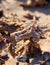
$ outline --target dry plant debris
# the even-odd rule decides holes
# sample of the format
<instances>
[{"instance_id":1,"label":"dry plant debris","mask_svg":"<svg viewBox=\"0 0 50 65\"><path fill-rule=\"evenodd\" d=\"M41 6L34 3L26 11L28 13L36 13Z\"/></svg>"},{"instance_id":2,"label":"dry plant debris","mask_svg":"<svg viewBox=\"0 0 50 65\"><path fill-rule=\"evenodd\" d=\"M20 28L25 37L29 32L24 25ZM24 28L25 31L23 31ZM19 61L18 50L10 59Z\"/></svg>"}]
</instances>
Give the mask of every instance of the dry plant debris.
<instances>
[{"instance_id":1,"label":"dry plant debris","mask_svg":"<svg viewBox=\"0 0 50 65\"><path fill-rule=\"evenodd\" d=\"M47 65L46 62L48 62L50 56L49 54L49 58L47 55L47 59L45 54L43 54L43 52L40 47L41 46L41 42L43 41L40 41L46 39L47 32L50 32L50 28L48 28L44 30L43 31L42 26L41 28L37 21L37 19L38 21L37 16L33 15L34 14L28 11L24 14L21 18L19 17L15 14L11 13L11 17L7 17L3 15L3 11L0 11L1 14L0 15L1 16L0 19L0 45L4 44L4 48L3 46L0 50L0 65L6 64L5 63L6 59L5 61L2 57L2 54L1 54L3 50L9 54L14 58L12 59L18 58L16 59L20 59L20 57L24 57L24 56L29 58L35 55L36 56L41 56L46 59L43 59L43 61L40 61L39 60L38 65ZM25 4L26 3L22 4L24 3L20 4L20 5L28 7L34 7L39 5L42 6L46 4L47 4L47 0L42 0L44 1L40 0L27 0L27 3ZM47 52L46 54L48 55ZM6 57L5 55L4 57ZM4 53L3 54L4 56Z\"/></svg>"},{"instance_id":2,"label":"dry plant debris","mask_svg":"<svg viewBox=\"0 0 50 65\"><path fill-rule=\"evenodd\" d=\"M15 15L10 15L13 16L10 18L9 17L7 18L7 17L3 17L0 19L0 42L4 42L3 44L8 44L7 46L5 46L5 50L6 48L9 48L7 49L9 52L13 56L14 59L16 56L18 59L19 57L27 56L31 54L36 54L37 53L37 51L40 52L41 54L40 47L39 47L39 44L36 43L41 39L43 39L44 34L43 34L43 30L41 29L41 27L39 27L39 25L37 25L36 18L37 18L35 15L33 15L30 12L26 12L26 14L23 16L26 19L25 22L22 21L22 18L20 18L18 16L15 16ZM29 18L31 19L29 20ZM19 22L21 23L19 24ZM10 21L12 21L10 22ZM11 22L13 22L11 23ZM39 50L38 49L39 49ZM36 51L37 50L37 51ZM43 64L42 64L43 65Z\"/></svg>"},{"instance_id":3,"label":"dry plant debris","mask_svg":"<svg viewBox=\"0 0 50 65\"><path fill-rule=\"evenodd\" d=\"M8 17L8 18L7 17L3 17L0 19L0 41L2 43L3 42L3 44L7 45L5 46L5 49L8 48L7 51L9 51L9 53L11 54L14 59L16 57L19 58L19 57L27 56L31 54L36 54L36 53L38 51L39 52L39 55L41 53L39 45L37 43L40 40L40 38L42 38L43 37L43 33L40 27L39 27L39 25L37 25L37 23L36 23L36 18L37 18L35 15L32 15L30 12L26 12L26 15L23 16L24 17L25 22L22 21L22 18L19 18L18 16L15 16L15 15L11 15L12 17L11 18ZM29 20L30 17L31 19ZM12 21L10 22L10 21ZM13 22L11 23L11 22ZM19 23L20 22L20 24ZM31 17L32 17L32 18ZM26 19L26 20L25 20ZM10 24L9 23L10 23ZM39 49L39 50L38 50ZM36 51L37 50L37 51Z\"/></svg>"},{"instance_id":4,"label":"dry plant debris","mask_svg":"<svg viewBox=\"0 0 50 65\"><path fill-rule=\"evenodd\" d=\"M15 45L16 44L18 46L17 44L20 40L25 40L27 42L27 40L32 40L33 42L37 42L40 38L42 33L40 30L38 33L38 29L39 30L41 29L36 27L38 25L34 24L36 23L36 16L34 15L32 15L29 13L30 14L26 14L26 17L24 14L24 17L28 18L27 19L25 22L22 22L21 19L16 16L16 19L15 16L11 18L2 17L0 20L0 42L4 41L2 42L6 43L10 44L8 43L13 43L13 45ZM21 50L21 49L31 43L29 43L30 41L27 43L26 44L24 43L20 46L22 47L19 47L19 50ZM32 19L30 21L29 18L32 16ZM11 42L13 41L12 40L16 42L16 43ZM16 52L17 54L18 49ZM11 20L12 22L13 23L10 22ZM10 41L9 39L10 37ZM28 16L29 15L31 16ZM19 23L20 22L20 25ZM10 23L12 24L9 24ZM36 30L37 29L37 32ZM39 33L40 33L40 34L39 35ZM8 37L9 37L9 38L8 39ZM5 42L5 40L6 40L6 41ZM8 42L7 43L7 41L8 41ZM11 46L12 46L12 45L11 44Z\"/></svg>"}]
</instances>

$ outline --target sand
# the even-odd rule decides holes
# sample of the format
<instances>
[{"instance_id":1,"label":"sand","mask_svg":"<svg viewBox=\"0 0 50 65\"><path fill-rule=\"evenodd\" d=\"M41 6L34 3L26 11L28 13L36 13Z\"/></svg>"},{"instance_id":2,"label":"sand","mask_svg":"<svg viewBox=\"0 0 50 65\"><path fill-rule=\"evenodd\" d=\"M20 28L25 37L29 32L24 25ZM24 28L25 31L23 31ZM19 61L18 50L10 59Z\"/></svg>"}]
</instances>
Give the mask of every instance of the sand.
<instances>
[{"instance_id":1,"label":"sand","mask_svg":"<svg viewBox=\"0 0 50 65\"><path fill-rule=\"evenodd\" d=\"M39 17L38 21L37 21L41 27L43 26L45 27L45 26L48 27L50 29L50 5L44 7L37 7L37 8L24 8L20 6L19 5L20 2L14 0L5 0L5 1L0 0L0 2L2 1L2 3L0 3L0 9L3 9L4 11L4 15L7 16L7 17L10 16L10 13L16 13L19 17L22 17L23 15L26 11L29 11L32 12L33 14L36 15L37 17ZM48 32L45 35L46 36L46 39L43 40L41 40L38 42L39 45L41 43L40 48L41 48L41 50L43 50L43 52L50 52L50 32ZM6 61L5 65L16 65L16 61L10 56L10 53L9 56L11 57L9 59L8 61ZM27 65L27 64L24 64L24 63L22 64L20 63L20 65ZM33 62L31 64L28 64L28 65L34 65L34 64L32 64ZM22 1L22 0L21 0ZM24 1L24 0L23 1ZM43 41L43 42L42 42ZM38 60L37 60L38 61ZM35 63L36 64L36 63Z\"/></svg>"}]
</instances>

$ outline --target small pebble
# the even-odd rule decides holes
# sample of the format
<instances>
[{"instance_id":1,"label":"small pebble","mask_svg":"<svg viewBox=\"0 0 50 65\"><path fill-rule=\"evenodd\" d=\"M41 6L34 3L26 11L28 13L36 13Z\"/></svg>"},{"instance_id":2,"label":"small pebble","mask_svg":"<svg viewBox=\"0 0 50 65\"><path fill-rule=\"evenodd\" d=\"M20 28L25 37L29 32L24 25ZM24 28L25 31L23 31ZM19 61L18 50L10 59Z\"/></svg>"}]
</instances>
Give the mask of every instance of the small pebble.
<instances>
[{"instance_id":1,"label":"small pebble","mask_svg":"<svg viewBox=\"0 0 50 65\"><path fill-rule=\"evenodd\" d=\"M29 63L29 59L26 57L22 57L18 58L18 61L21 62L25 62Z\"/></svg>"},{"instance_id":2,"label":"small pebble","mask_svg":"<svg viewBox=\"0 0 50 65\"><path fill-rule=\"evenodd\" d=\"M8 54L5 52L1 55L2 59L8 59Z\"/></svg>"}]
</instances>

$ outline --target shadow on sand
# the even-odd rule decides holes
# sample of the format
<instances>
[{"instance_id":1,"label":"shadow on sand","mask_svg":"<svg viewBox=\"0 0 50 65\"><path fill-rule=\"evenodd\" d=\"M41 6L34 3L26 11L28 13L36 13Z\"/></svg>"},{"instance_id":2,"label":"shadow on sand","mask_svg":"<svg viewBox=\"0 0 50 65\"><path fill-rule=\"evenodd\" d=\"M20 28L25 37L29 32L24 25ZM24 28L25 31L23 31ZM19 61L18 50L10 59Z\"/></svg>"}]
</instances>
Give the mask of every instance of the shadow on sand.
<instances>
[{"instance_id":1,"label":"shadow on sand","mask_svg":"<svg viewBox=\"0 0 50 65\"><path fill-rule=\"evenodd\" d=\"M50 65L50 54L49 52L44 52L41 56L36 57L35 56L33 61L32 59L32 62L28 65L34 65L38 64L42 65L46 65L46 63L49 63L49 65ZM43 63L43 61L44 61L44 62Z\"/></svg>"},{"instance_id":2,"label":"shadow on sand","mask_svg":"<svg viewBox=\"0 0 50 65\"><path fill-rule=\"evenodd\" d=\"M45 6L47 7L42 7L30 8L22 8L26 11L28 10L32 12L38 11L37 12L43 13L47 15L50 15L50 5Z\"/></svg>"},{"instance_id":3,"label":"shadow on sand","mask_svg":"<svg viewBox=\"0 0 50 65\"><path fill-rule=\"evenodd\" d=\"M49 4L43 7L38 7L34 8L28 7L30 8L23 8L25 11L28 10L32 12L38 11L38 12L46 14L46 15L50 15L50 5ZM24 2L24 4L27 0L19 0L17 1Z\"/></svg>"}]
</instances>

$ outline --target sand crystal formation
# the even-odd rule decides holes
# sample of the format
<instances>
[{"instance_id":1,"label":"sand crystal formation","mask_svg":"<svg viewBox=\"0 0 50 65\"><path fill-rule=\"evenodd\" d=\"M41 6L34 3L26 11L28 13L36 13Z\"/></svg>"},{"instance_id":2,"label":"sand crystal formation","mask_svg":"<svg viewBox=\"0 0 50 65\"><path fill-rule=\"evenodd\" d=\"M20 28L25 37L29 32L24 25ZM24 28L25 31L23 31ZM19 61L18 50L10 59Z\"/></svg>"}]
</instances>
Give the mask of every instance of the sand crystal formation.
<instances>
[{"instance_id":1,"label":"sand crystal formation","mask_svg":"<svg viewBox=\"0 0 50 65\"><path fill-rule=\"evenodd\" d=\"M0 0L0 65L50 65L50 0Z\"/></svg>"}]
</instances>

